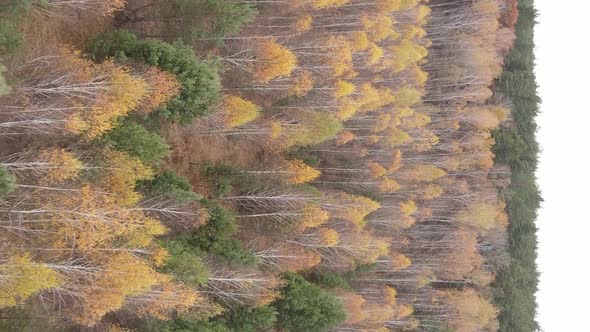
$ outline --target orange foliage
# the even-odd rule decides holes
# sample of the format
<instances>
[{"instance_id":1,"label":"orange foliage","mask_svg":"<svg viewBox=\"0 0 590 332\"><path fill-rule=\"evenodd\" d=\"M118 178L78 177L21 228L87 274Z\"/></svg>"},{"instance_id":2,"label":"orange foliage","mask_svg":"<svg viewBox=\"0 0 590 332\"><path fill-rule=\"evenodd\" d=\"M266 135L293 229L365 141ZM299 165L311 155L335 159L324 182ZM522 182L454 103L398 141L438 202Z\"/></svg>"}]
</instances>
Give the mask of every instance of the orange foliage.
<instances>
[{"instance_id":1,"label":"orange foliage","mask_svg":"<svg viewBox=\"0 0 590 332\"><path fill-rule=\"evenodd\" d=\"M177 79L176 76L168 72L160 70L156 67L149 67L146 73L142 75L142 77L148 85L148 93L144 99L140 103L137 112L143 114L147 114L165 105L170 100L179 94L180 90L180 84Z\"/></svg>"}]
</instances>

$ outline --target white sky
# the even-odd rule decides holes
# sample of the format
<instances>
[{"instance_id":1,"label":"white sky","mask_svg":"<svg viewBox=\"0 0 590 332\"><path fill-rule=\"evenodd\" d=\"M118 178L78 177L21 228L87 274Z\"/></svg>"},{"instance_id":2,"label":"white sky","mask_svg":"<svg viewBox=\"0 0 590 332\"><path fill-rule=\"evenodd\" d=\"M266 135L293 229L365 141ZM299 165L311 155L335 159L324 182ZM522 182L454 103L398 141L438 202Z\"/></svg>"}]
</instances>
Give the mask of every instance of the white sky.
<instances>
[{"instance_id":1,"label":"white sky","mask_svg":"<svg viewBox=\"0 0 590 332\"><path fill-rule=\"evenodd\" d=\"M590 49L588 35L590 31L590 0L535 0L539 15L536 30L536 71L542 102L538 123L540 127L538 138L542 148L537 176L545 201L539 215L537 224L539 228L539 253L538 264L541 276L537 301L539 306L538 319L543 330L547 332L590 332L589 309L590 290L588 285L590 268L590 220L585 211L590 205L590 109L588 100L590 96Z\"/></svg>"}]
</instances>

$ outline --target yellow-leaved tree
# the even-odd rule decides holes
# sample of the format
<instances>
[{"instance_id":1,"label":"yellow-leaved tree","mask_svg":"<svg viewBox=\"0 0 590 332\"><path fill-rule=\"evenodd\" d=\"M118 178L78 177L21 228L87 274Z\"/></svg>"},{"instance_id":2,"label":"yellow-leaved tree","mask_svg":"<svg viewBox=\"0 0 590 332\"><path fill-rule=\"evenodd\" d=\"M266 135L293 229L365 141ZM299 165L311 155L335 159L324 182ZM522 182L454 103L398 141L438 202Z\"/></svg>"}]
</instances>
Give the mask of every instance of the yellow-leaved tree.
<instances>
[{"instance_id":1,"label":"yellow-leaved tree","mask_svg":"<svg viewBox=\"0 0 590 332\"><path fill-rule=\"evenodd\" d=\"M261 111L259 107L252 102L237 96L225 95L222 104L220 107L224 121L225 128L234 128L245 124L259 117Z\"/></svg>"},{"instance_id":2,"label":"yellow-leaved tree","mask_svg":"<svg viewBox=\"0 0 590 332\"><path fill-rule=\"evenodd\" d=\"M253 70L255 78L262 83L266 83L277 78L290 76L292 71L294 70L298 63L297 58L291 51L274 40L265 40L258 45L255 51L256 53L256 59Z\"/></svg>"},{"instance_id":3,"label":"yellow-leaved tree","mask_svg":"<svg viewBox=\"0 0 590 332\"><path fill-rule=\"evenodd\" d=\"M349 0L309 0L310 5L314 8L317 9L336 8L341 7L349 3L351 1Z\"/></svg>"},{"instance_id":4,"label":"yellow-leaved tree","mask_svg":"<svg viewBox=\"0 0 590 332\"><path fill-rule=\"evenodd\" d=\"M70 115L66 123L66 129L70 132L91 139L98 137L113 128L117 119L126 115L139 106L141 102L147 94L149 89L148 85L143 79L132 76L127 68L116 65L113 61L109 60L99 64L95 64L81 57L78 51L72 50L68 47L64 47L59 52L65 67L74 67L84 75L78 75L79 82L77 90L85 91L80 103L91 103L88 105L80 104L80 110ZM71 86L67 86L68 90L75 89Z\"/></svg>"},{"instance_id":5,"label":"yellow-leaved tree","mask_svg":"<svg viewBox=\"0 0 590 332\"><path fill-rule=\"evenodd\" d=\"M286 181L291 184L300 184L309 182L314 180L321 175L320 171L308 165L301 160L295 159L288 162L285 172L287 176Z\"/></svg>"},{"instance_id":6,"label":"yellow-leaved tree","mask_svg":"<svg viewBox=\"0 0 590 332\"><path fill-rule=\"evenodd\" d=\"M352 83L342 80L340 80L336 82L335 86L334 97L336 98L340 98L348 96L355 92L355 85Z\"/></svg>"},{"instance_id":7,"label":"yellow-leaved tree","mask_svg":"<svg viewBox=\"0 0 590 332\"><path fill-rule=\"evenodd\" d=\"M17 305L21 303L31 296L44 290L58 287L63 283L63 279L58 272L45 265L34 262L29 253L15 254L4 259L0 265L0 309Z\"/></svg>"},{"instance_id":8,"label":"yellow-leaved tree","mask_svg":"<svg viewBox=\"0 0 590 332\"><path fill-rule=\"evenodd\" d=\"M306 95L313 89L315 81L312 73L308 71L302 71L297 73L294 79L294 81L288 94L298 97L302 97Z\"/></svg>"},{"instance_id":9,"label":"yellow-leaved tree","mask_svg":"<svg viewBox=\"0 0 590 332\"><path fill-rule=\"evenodd\" d=\"M324 206L331 214L335 218L347 221L354 225L359 229L363 228L365 224L364 218L370 213L380 208L380 204L372 199L363 196L359 196L341 192L334 195Z\"/></svg>"},{"instance_id":10,"label":"yellow-leaved tree","mask_svg":"<svg viewBox=\"0 0 590 332\"><path fill-rule=\"evenodd\" d=\"M123 152L107 149L102 152L104 165L103 178L102 182L105 190L117 196L119 204L126 206L130 206L138 203L142 195L135 191L135 186L137 181L151 179L153 176L153 171L142 163L140 159Z\"/></svg>"},{"instance_id":11,"label":"yellow-leaved tree","mask_svg":"<svg viewBox=\"0 0 590 332\"><path fill-rule=\"evenodd\" d=\"M80 301L71 314L73 320L82 325L87 326L92 326L99 322L105 314L118 310L123 307L127 297L136 296L149 291L153 287L161 283L169 281L170 277L161 274L155 271L143 260L130 253L124 252L119 252L103 258L100 263L100 272L96 273L93 278L84 285L80 285L80 289L78 290Z\"/></svg>"},{"instance_id":12,"label":"yellow-leaved tree","mask_svg":"<svg viewBox=\"0 0 590 332\"><path fill-rule=\"evenodd\" d=\"M73 154L60 148L53 149L48 149L41 152L40 157L41 160L49 165L47 172L41 182L45 184L54 184L63 182L70 179L76 178L84 167L83 163L76 158Z\"/></svg>"},{"instance_id":13,"label":"yellow-leaved tree","mask_svg":"<svg viewBox=\"0 0 590 332\"><path fill-rule=\"evenodd\" d=\"M410 179L420 182L431 182L442 177L446 176L446 172L443 170L433 165L419 165L412 168L409 173Z\"/></svg>"}]
</instances>

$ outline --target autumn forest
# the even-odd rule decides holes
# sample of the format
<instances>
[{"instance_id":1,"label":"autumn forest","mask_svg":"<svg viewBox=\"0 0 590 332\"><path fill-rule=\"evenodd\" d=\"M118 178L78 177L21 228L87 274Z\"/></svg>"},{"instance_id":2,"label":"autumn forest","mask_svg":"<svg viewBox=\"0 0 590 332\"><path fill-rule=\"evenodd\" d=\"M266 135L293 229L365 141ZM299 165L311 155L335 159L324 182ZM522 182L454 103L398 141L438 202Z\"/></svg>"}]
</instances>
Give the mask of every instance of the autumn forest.
<instances>
[{"instance_id":1,"label":"autumn forest","mask_svg":"<svg viewBox=\"0 0 590 332\"><path fill-rule=\"evenodd\" d=\"M481 331L530 332L538 330L534 295L537 288L535 217L541 199L534 178L538 153L535 118L539 102L534 74L533 33L536 11L531 0L0 0L0 331L133 332L371 332L378 331L473 332Z\"/></svg>"}]
</instances>

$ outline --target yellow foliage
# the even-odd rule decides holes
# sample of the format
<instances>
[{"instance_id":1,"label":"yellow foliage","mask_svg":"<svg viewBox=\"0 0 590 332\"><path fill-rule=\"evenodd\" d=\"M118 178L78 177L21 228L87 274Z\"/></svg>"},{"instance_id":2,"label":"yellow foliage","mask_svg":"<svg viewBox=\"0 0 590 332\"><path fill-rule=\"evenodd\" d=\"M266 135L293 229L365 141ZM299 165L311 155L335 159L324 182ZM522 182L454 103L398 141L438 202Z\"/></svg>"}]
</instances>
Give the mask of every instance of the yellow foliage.
<instances>
[{"instance_id":1,"label":"yellow foliage","mask_svg":"<svg viewBox=\"0 0 590 332\"><path fill-rule=\"evenodd\" d=\"M407 317L413 314L414 312L414 308L408 305L403 304L399 306L398 306L395 314L395 318L399 319Z\"/></svg>"},{"instance_id":2,"label":"yellow foliage","mask_svg":"<svg viewBox=\"0 0 590 332\"><path fill-rule=\"evenodd\" d=\"M412 8L416 6L421 0L378 0L377 3L379 9L385 12L393 12L407 10Z\"/></svg>"},{"instance_id":3,"label":"yellow foliage","mask_svg":"<svg viewBox=\"0 0 590 332\"><path fill-rule=\"evenodd\" d=\"M340 80L336 82L335 87L334 97L336 98L340 98L348 96L353 93L355 92L355 85L349 82L342 80Z\"/></svg>"},{"instance_id":4,"label":"yellow foliage","mask_svg":"<svg viewBox=\"0 0 590 332\"><path fill-rule=\"evenodd\" d=\"M348 221L360 228L364 225L364 218L370 213L380 208L380 204L377 202L363 196L358 196L345 193L337 193L333 199L334 201L332 204L339 207L331 213L335 218Z\"/></svg>"},{"instance_id":5,"label":"yellow foliage","mask_svg":"<svg viewBox=\"0 0 590 332\"><path fill-rule=\"evenodd\" d=\"M270 123L270 135L271 139L276 139L280 137L283 131L283 129L280 123L275 121L274 121Z\"/></svg>"},{"instance_id":6,"label":"yellow foliage","mask_svg":"<svg viewBox=\"0 0 590 332\"><path fill-rule=\"evenodd\" d=\"M394 179L386 178L382 180L379 182L378 187L379 192L384 193L393 193L399 190L401 187Z\"/></svg>"},{"instance_id":7,"label":"yellow foliage","mask_svg":"<svg viewBox=\"0 0 590 332\"><path fill-rule=\"evenodd\" d=\"M442 177L446 176L446 172L438 167L431 165L419 165L412 168L410 172L410 178L416 181L421 182L431 182Z\"/></svg>"},{"instance_id":8,"label":"yellow foliage","mask_svg":"<svg viewBox=\"0 0 590 332\"><path fill-rule=\"evenodd\" d=\"M384 57L384 50L376 44L375 43L371 43L368 47L367 54L368 52L368 56L366 64L369 66L371 66L375 64Z\"/></svg>"},{"instance_id":9,"label":"yellow foliage","mask_svg":"<svg viewBox=\"0 0 590 332\"><path fill-rule=\"evenodd\" d=\"M375 144L380 142L381 141L381 137L379 136L373 135L368 137L368 142L372 144Z\"/></svg>"},{"instance_id":10,"label":"yellow foliage","mask_svg":"<svg viewBox=\"0 0 590 332\"><path fill-rule=\"evenodd\" d=\"M390 174L391 173L395 172L401 168L403 159L403 155L401 150L397 149L393 154L392 161L390 165L387 170Z\"/></svg>"},{"instance_id":11,"label":"yellow foliage","mask_svg":"<svg viewBox=\"0 0 590 332\"><path fill-rule=\"evenodd\" d=\"M107 260L102 260L102 270L93 278L92 283L80 289L82 301L77 307L77 311L74 315L74 320L78 323L85 326L92 326L102 319L105 314L118 310L122 307L127 297L141 294L148 291L154 286L168 279L153 270L145 261L128 253L123 252L110 255Z\"/></svg>"},{"instance_id":12,"label":"yellow foliage","mask_svg":"<svg viewBox=\"0 0 590 332\"><path fill-rule=\"evenodd\" d=\"M402 108L396 107L393 111L396 115L396 116L400 118L404 118L412 115L416 112L414 110L408 107L400 107Z\"/></svg>"},{"instance_id":13,"label":"yellow foliage","mask_svg":"<svg viewBox=\"0 0 590 332\"><path fill-rule=\"evenodd\" d=\"M170 255L168 251L164 248L157 247L151 254L150 257L156 267L159 267L165 264L168 259Z\"/></svg>"},{"instance_id":14,"label":"yellow foliage","mask_svg":"<svg viewBox=\"0 0 590 332\"><path fill-rule=\"evenodd\" d=\"M356 324L365 320L368 314L363 310L366 303L366 300L361 296L357 294L348 292L339 296L346 312L346 318L345 324L350 325Z\"/></svg>"},{"instance_id":15,"label":"yellow foliage","mask_svg":"<svg viewBox=\"0 0 590 332\"><path fill-rule=\"evenodd\" d=\"M432 132L428 130L421 130L420 133L420 137L415 141L413 145L413 149L418 152L422 152L429 151L435 145L439 143L439 137Z\"/></svg>"},{"instance_id":16,"label":"yellow foliage","mask_svg":"<svg viewBox=\"0 0 590 332\"><path fill-rule=\"evenodd\" d=\"M455 312L454 314L457 318L451 321L451 324L456 331L461 332L480 330L484 329L490 322L498 316L499 310L487 299L482 296L472 289L468 289L461 291L445 291L444 296L447 302L451 305Z\"/></svg>"},{"instance_id":17,"label":"yellow foliage","mask_svg":"<svg viewBox=\"0 0 590 332\"><path fill-rule=\"evenodd\" d=\"M410 75L412 80L415 84L416 85L420 87L424 87L428 79L428 74L425 70L424 72L421 67L417 65L413 65L408 69L409 75Z\"/></svg>"},{"instance_id":18,"label":"yellow foliage","mask_svg":"<svg viewBox=\"0 0 590 332\"><path fill-rule=\"evenodd\" d=\"M417 211L417 206L414 200L409 200L401 203L400 204L400 210L402 214L409 216L413 214Z\"/></svg>"},{"instance_id":19,"label":"yellow foliage","mask_svg":"<svg viewBox=\"0 0 590 332\"><path fill-rule=\"evenodd\" d=\"M131 156L123 152L111 150L105 150L103 154L105 166L103 179L102 181L106 189L117 196L119 204L126 206L134 205L141 199L141 195L135 191L135 185L137 181L150 179L153 175L153 171L144 165L137 157Z\"/></svg>"},{"instance_id":20,"label":"yellow foliage","mask_svg":"<svg viewBox=\"0 0 590 332\"><path fill-rule=\"evenodd\" d=\"M361 105L357 102L353 100L348 98L345 98L340 101L339 106L338 112L335 115L338 120L344 121L349 119L355 115L358 110L360 106Z\"/></svg>"},{"instance_id":21,"label":"yellow foliage","mask_svg":"<svg viewBox=\"0 0 590 332\"><path fill-rule=\"evenodd\" d=\"M503 218L497 218L499 213L503 212L494 204L482 202L470 204L465 210L459 212L456 216L457 221L461 223L475 228L482 231L487 231L498 226L504 226L496 222L499 221L503 221Z\"/></svg>"},{"instance_id":22,"label":"yellow foliage","mask_svg":"<svg viewBox=\"0 0 590 332\"><path fill-rule=\"evenodd\" d=\"M17 305L21 303L31 296L44 290L60 286L63 282L62 277L55 271L50 268L38 263L34 262L28 253L23 253L7 258L4 263L0 264L0 274L2 281L0 284L0 309Z\"/></svg>"},{"instance_id":23,"label":"yellow foliage","mask_svg":"<svg viewBox=\"0 0 590 332\"><path fill-rule=\"evenodd\" d=\"M388 305L395 305L397 301L397 292L395 288L387 286L385 286L384 289L384 294L385 300Z\"/></svg>"},{"instance_id":24,"label":"yellow foliage","mask_svg":"<svg viewBox=\"0 0 590 332\"><path fill-rule=\"evenodd\" d=\"M444 192L444 189L438 185L432 184L428 184L424 189L421 198L424 200L431 200L441 196Z\"/></svg>"},{"instance_id":25,"label":"yellow foliage","mask_svg":"<svg viewBox=\"0 0 590 332\"><path fill-rule=\"evenodd\" d=\"M290 50L273 40L265 40L260 43L256 49L256 62L254 68L254 74L256 79L261 82L266 83L274 79L282 77L288 77L295 68L298 62L296 57Z\"/></svg>"},{"instance_id":26,"label":"yellow foliage","mask_svg":"<svg viewBox=\"0 0 590 332\"><path fill-rule=\"evenodd\" d=\"M410 266L411 264L411 259L404 255L405 254L397 253L399 254L395 254L392 258L393 260L394 268L397 270L401 270L406 268Z\"/></svg>"},{"instance_id":27,"label":"yellow foliage","mask_svg":"<svg viewBox=\"0 0 590 332\"><path fill-rule=\"evenodd\" d=\"M424 5L419 5L416 11L416 22L418 26L425 26L427 23L430 15L432 11L428 6Z\"/></svg>"},{"instance_id":28,"label":"yellow foliage","mask_svg":"<svg viewBox=\"0 0 590 332\"><path fill-rule=\"evenodd\" d=\"M400 226L404 229L406 229L412 226L417 221L413 217L405 215L401 215L400 218Z\"/></svg>"},{"instance_id":29,"label":"yellow foliage","mask_svg":"<svg viewBox=\"0 0 590 332\"><path fill-rule=\"evenodd\" d=\"M142 225L128 226L126 231L121 235L125 237L127 243L132 246L141 247L146 247L150 245L155 237L166 234L167 232L167 228L161 224L159 220L147 217L143 219Z\"/></svg>"},{"instance_id":30,"label":"yellow foliage","mask_svg":"<svg viewBox=\"0 0 590 332\"><path fill-rule=\"evenodd\" d=\"M390 51L392 56L395 60L391 65L391 70L394 72L399 72L405 69L423 59L428 55L428 50L424 47L413 42L409 40L402 40L399 44L394 46L390 47Z\"/></svg>"},{"instance_id":31,"label":"yellow foliage","mask_svg":"<svg viewBox=\"0 0 590 332\"><path fill-rule=\"evenodd\" d=\"M77 86L81 94L85 94L84 98L78 98L83 105L77 105L81 109L68 116L65 125L66 130L77 135L82 135L89 140L100 136L111 129L118 118L126 115L139 106L140 101L147 95L149 88L146 82L129 74L128 69L116 65L110 60L97 64L82 58L80 51L75 50L68 46L62 46L58 51L61 69L66 71L73 81L67 83L73 86Z\"/></svg>"},{"instance_id":32,"label":"yellow foliage","mask_svg":"<svg viewBox=\"0 0 590 332\"><path fill-rule=\"evenodd\" d=\"M507 206L506 202L502 200L498 203L497 208L496 223L502 226L503 227L507 227L509 223L509 218L506 212L506 206Z\"/></svg>"},{"instance_id":33,"label":"yellow foliage","mask_svg":"<svg viewBox=\"0 0 590 332\"><path fill-rule=\"evenodd\" d=\"M407 129L410 129L421 128L425 126L431 122L431 118L427 114L420 112L414 112L413 115L403 118L402 122L402 126Z\"/></svg>"},{"instance_id":34,"label":"yellow foliage","mask_svg":"<svg viewBox=\"0 0 590 332\"><path fill-rule=\"evenodd\" d=\"M298 18L295 24L295 31L300 34L309 31L312 27L313 21L313 17L310 15L305 15L305 16Z\"/></svg>"},{"instance_id":35,"label":"yellow foliage","mask_svg":"<svg viewBox=\"0 0 590 332\"><path fill-rule=\"evenodd\" d=\"M48 170L41 182L47 184L52 184L61 183L67 180L76 178L84 166L74 155L60 148L55 148L42 151L40 155L40 159L48 164Z\"/></svg>"},{"instance_id":36,"label":"yellow foliage","mask_svg":"<svg viewBox=\"0 0 590 332\"><path fill-rule=\"evenodd\" d=\"M372 84L368 83L364 83L360 88L358 95L360 95L358 101L361 105L361 112L369 112L377 110L386 105L393 103L395 99L394 95L391 89L387 88L375 88Z\"/></svg>"},{"instance_id":37,"label":"yellow foliage","mask_svg":"<svg viewBox=\"0 0 590 332\"><path fill-rule=\"evenodd\" d=\"M341 7L349 3L351 1L349 0L310 0L311 6L316 9L336 8Z\"/></svg>"},{"instance_id":38,"label":"yellow foliage","mask_svg":"<svg viewBox=\"0 0 590 332\"><path fill-rule=\"evenodd\" d=\"M332 75L335 77L342 77L347 75L350 77L354 76L353 71L353 47L349 41L343 36L331 36L326 42L325 46L330 52L326 63L332 70Z\"/></svg>"},{"instance_id":39,"label":"yellow foliage","mask_svg":"<svg viewBox=\"0 0 590 332\"><path fill-rule=\"evenodd\" d=\"M136 303L136 307L134 313L139 316L151 316L163 320L170 319L173 314L185 313L189 311L193 306L199 302L200 296L198 292L184 285L170 282L167 282L148 292L144 295L141 295L131 300L132 303Z\"/></svg>"},{"instance_id":40,"label":"yellow foliage","mask_svg":"<svg viewBox=\"0 0 590 332\"><path fill-rule=\"evenodd\" d=\"M147 93L148 89L147 83L143 80L132 77L125 69L103 64L106 68L111 67L111 75L108 93L98 100L94 107L90 112L86 111L80 115L84 118L88 125L87 129L81 134L90 139L98 137L112 129L118 118L126 115L136 108Z\"/></svg>"},{"instance_id":41,"label":"yellow foliage","mask_svg":"<svg viewBox=\"0 0 590 332\"><path fill-rule=\"evenodd\" d=\"M387 172L385 168L379 164L374 162L370 162L366 165L369 171L370 177L373 179L377 179L383 177Z\"/></svg>"},{"instance_id":42,"label":"yellow foliage","mask_svg":"<svg viewBox=\"0 0 590 332\"><path fill-rule=\"evenodd\" d=\"M464 116L466 122L480 129L485 130L489 130L497 128L500 124L500 123L506 119L510 111L506 108L498 106L481 106L479 107L472 107L467 109Z\"/></svg>"},{"instance_id":43,"label":"yellow foliage","mask_svg":"<svg viewBox=\"0 0 590 332\"><path fill-rule=\"evenodd\" d=\"M396 119L394 119L391 113L390 113L382 112L384 113L379 113L372 128L371 127L371 132L376 133L377 133L381 132L385 130L390 126L395 126L396 124Z\"/></svg>"},{"instance_id":44,"label":"yellow foliage","mask_svg":"<svg viewBox=\"0 0 590 332\"><path fill-rule=\"evenodd\" d=\"M224 98L221 108L223 112L224 123L227 128L234 128L245 124L259 117L261 111L259 107L252 102L236 96L226 95Z\"/></svg>"},{"instance_id":45,"label":"yellow foliage","mask_svg":"<svg viewBox=\"0 0 590 332\"><path fill-rule=\"evenodd\" d=\"M356 31L351 34L350 41L351 46L354 51L362 51L366 50L369 46L370 42L369 38L366 32L362 31Z\"/></svg>"},{"instance_id":46,"label":"yellow foliage","mask_svg":"<svg viewBox=\"0 0 590 332\"><path fill-rule=\"evenodd\" d=\"M371 41L375 42L379 42L387 38L396 39L400 36L399 32L395 31L394 28L395 21L394 21L392 16L386 13L382 13L377 15L370 15L364 14L361 19L364 31L368 31L367 32Z\"/></svg>"},{"instance_id":47,"label":"yellow foliage","mask_svg":"<svg viewBox=\"0 0 590 332\"><path fill-rule=\"evenodd\" d=\"M393 130L387 135L386 140L387 145L392 148L402 145L407 142L411 139L410 135L404 131L395 129L397 130Z\"/></svg>"},{"instance_id":48,"label":"yellow foliage","mask_svg":"<svg viewBox=\"0 0 590 332\"><path fill-rule=\"evenodd\" d=\"M295 81L289 93L291 95L298 97L302 97L308 94L313 88L315 82L312 73L307 71L302 71L296 76Z\"/></svg>"},{"instance_id":49,"label":"yellow foliage","mask_svg":"<svg viewBox=\"0 0 590 332\"><path fill-rule=\"evenodd\" d=\"M290 184L300 184L309 182L314 180L320 176L321 172L299 160L295 159L288 162L286 173L287 173L287 182Z\"/></svg>"},{"instance_id":50,"label":"yellow foliage","mask_svg":"<svg viewBox=\"0 0 590 332\"><path fill-rule=\"evenodd\" d=\"M316 205L310 205L305 207L302 214L302 218L301 223L304 228L314 228L322 225L326 223L330 218L330 214L326 211Z\"/></svg>"},{"instance_id":51,"label":"yellow foliage","mask_svg":"<svg viewBox=\"0 0 590 332\"><path fill-rule=\"evenodd\" d=\"M100 8L97 12L104 16L110 16L119 11L124 9L126 4L126 0L110 0L106 1L100 1Z\"/></svg>"},{"instance_id":52,"label":"yellow foliage","mask_svg":"<svg viewBox=\"0 0 590 332\"><path fill-rule=\"evenodd\" d=\"M414 39L421 39L425 37L426 33L426 31L422 28L418 26L411 24L407 24L409 25L404 25L402 29L402 38L407 40Z\"/></svg>"},{"instance_id":53,"label":"yellow foliage","mask_svg":"<svg viewBox=\"0 0 590 332\"><path fill-rule=\"evenodd\" d=\"M402 87L396 91L394 95L395 97L396 106L403 107L408 107L412 106L421 102L422 94L421 92L413 88L407 87Z\"/></svg>"},{"instance_id":54,"label":"yellow foliage","mask_svg":"<svg viewBox=\"0 0 590 332\"><path fill-rule=\"evenodd\" d=\"M333 229L325 228L323 228L319 230L320 241L323 246L331 247L337 245L340 241L340 237L337 231Z\"/></svg>"},{"instance_id":55,"label":"yellow foliage","mask_svg":"<svg viewBox=\"0 0 590 332\"><path fill-rule=\"evenodd\" d=\"M117 197L84 185L76 195L72 195L66 192L56 192L44 197L41 205L44 209L52 211L48 216L51 220L48 231L54 234L51 244L54 248L75 248L80 251L92 252L95 248L112 248L115 242L137 247L147 247L153 245L154 237L165 233L166 229L156 220L147 216L141 210L124 208Z\"/></svg>"}]
</instances>

